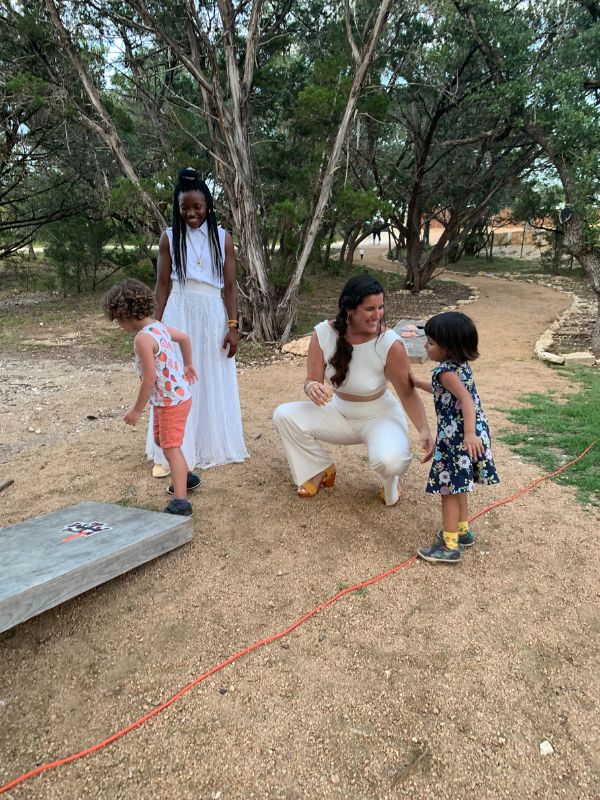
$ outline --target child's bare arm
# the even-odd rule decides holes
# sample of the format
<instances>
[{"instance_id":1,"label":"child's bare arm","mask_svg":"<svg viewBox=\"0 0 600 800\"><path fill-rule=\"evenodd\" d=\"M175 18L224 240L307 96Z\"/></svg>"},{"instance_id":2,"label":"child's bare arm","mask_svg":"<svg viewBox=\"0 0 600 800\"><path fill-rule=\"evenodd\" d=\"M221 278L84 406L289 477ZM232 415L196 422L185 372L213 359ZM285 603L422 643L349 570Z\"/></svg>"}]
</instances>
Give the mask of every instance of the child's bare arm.
<instances>
[{"instance_id":1,"label":"child's bare arm","mask_svg":"<svg viewBox=\"0 0 600 800\"><path fill-rule=\"evenodd\" d=\"M148 402L156 384L156 377L154 359L154 350L157 345L152 337L144 333L140 333L136 337L134 346L140 361L140 366L142 373L142 378L137 398L133 406L130 410L124 417L124 421L130 425L135 425L139 419L144 409Z\"/></svg>"},{"instance_id":2,"label":"child's bare arm","mask_svg":"<svg viewBox=\"0 0 600 800\"><path fill-rule=\"evenodd\" d=\"M167 326L166 327L173 341L179 345L183 358L184 376L189 383L194 383L197 379L197 374L192 362L192 348L191 341L188 335L178 329Z\"/></svg>"},{"instance_id":3,"label":"child's bare arm","mask_svg":"<svg viewBox=\"0 0 600 800\"><path fill-rule=\"evenodd\" d=\"M442 384L461 404L464 421L464 443L465 449L470 458L474 460L483 455L484 449L482 441L476 434L476 420L475 407L471 395L458 376L452 372L443 372L439 375L439 379Z\"/></svg>"}]
</instances>

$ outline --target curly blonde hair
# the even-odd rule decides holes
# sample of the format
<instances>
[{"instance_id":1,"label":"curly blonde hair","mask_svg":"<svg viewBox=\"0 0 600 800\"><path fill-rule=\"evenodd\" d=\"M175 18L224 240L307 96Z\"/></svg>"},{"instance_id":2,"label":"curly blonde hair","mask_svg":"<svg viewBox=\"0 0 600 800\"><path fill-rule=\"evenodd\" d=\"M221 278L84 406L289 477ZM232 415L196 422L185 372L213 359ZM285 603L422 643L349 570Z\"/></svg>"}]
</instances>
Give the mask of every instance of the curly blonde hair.
<instances>
[{"instance_id":1,"label":"curly blonde hair","mask_svg":"<svg viewBox=\"0 0 600 800\"><path fill-rule=\"evenodd\" d=\"M106 315L110 320L137 319L143 319L154 315L155 307L154 294L150 288L136 279L126 279L112 287L105 295L103 301L103 307Z\"/></svg>"}]
</instances>

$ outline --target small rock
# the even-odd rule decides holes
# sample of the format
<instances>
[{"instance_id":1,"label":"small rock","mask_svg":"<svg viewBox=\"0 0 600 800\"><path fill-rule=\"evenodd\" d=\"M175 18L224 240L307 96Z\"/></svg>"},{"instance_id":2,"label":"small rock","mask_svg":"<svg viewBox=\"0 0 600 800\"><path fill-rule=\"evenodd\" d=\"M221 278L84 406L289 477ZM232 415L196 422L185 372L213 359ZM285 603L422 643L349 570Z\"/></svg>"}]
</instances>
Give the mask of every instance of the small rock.
<instances>
[{"instance_id":1,"label":"small rock","mask_svg":"<svg viewBox=\"0 0 600 800\"><path fill-rule=\"evenodd\" d=\"M300 356L306 356L308 352L308 347L311 339L310 335L286 343L282 348L282 352Z\"/></svg>"},{"instance_id":2,"label":"small rock","mask_svg":"<svg viewBox=\"0 0 600 800\"><path fill-rule=\"evenodd\" d=\"M574 364L580 364L584 366L593 366L596 360L595 356L589 351L581 351L579 352L565 353L564 360L565 365Z\"/></svg>"},{"instance_id":3,"label":"small rock","mask_svg":"<svg viewBox=\"0 0 600 800\"><path fill-rule=\"evenodd\" d=\"M338 775L336 774L332 774L330 778L331 782L331 783L336 785L339 784L340 780Z\"/></svg>"},{"instance_id":4,"label":"small rock","mask_svg":"<svg viewBox=\"0 0 600 800\"><path fill-rule=\"evenodd\" d=\"M544 756L553 754L554 750L551 744L548 740L543 740L539 745L540 755Z\"/></svg>"}]
</instances>

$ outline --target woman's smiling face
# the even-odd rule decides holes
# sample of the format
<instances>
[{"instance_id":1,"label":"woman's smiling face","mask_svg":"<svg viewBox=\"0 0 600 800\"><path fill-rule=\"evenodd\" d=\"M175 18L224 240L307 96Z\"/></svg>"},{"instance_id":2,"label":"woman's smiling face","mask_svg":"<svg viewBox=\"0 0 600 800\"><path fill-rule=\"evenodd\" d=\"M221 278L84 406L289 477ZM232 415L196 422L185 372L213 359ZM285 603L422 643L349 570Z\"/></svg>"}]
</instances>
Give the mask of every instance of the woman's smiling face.
<instances>
[{"instance_id":1,"label":"woman's smiling face","mask_svg":"<svg viewBox=\"0 0 600 800\"><path fill-rule=\"evenodd\" d=\"M357 308L349 311L349 321L351 322L352 332L356 334L369 334L373 335L379 333L384 313L384 294L377 294L365 296Z\"/></svg>"},{"instance_id":2,"label":"woman's smiling face","mask_svg":"<svg viewBox=\"0 0 600 800\"><path fill-rule=\"evenodd\" d=\"M205 195L200 191L194 190L181 193L179 196L179 207L180 213L187 225L191 228L199 228L207 218L207 205Z\"/></svg>"}]
</instances>

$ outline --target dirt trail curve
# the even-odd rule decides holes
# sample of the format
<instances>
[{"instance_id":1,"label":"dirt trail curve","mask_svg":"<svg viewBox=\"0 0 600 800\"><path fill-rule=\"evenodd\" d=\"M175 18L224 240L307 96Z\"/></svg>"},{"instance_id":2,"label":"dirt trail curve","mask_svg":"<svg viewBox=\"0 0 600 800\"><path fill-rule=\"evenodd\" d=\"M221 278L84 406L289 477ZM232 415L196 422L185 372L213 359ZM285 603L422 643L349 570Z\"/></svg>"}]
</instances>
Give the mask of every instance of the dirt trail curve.
<instances>
[{"instance_id":1,"label":"dirt trail curve","mask_svg":"<svg viewBox=\"0 0 600 800\"><path fill-rule=\"evenodd\" d=\"M597 577L598 513L580 509L570 490L548 482L514 503L488 513L478 521L479 541L458 568L417 563L363 592L346 597L279 642L258 651L199 686L153 721L102 752L10 790L13 800L44 798L246 800L250 798L361 799L410 797L460 800L516 798L595 800L600 796L598 584ZM438 527L438 503L422 493L427 468L415 461L404 484L401 504L386 510L376 499L377 481L366 467L363 448L332 449L340 471L336 488L309 501L297 500L270 418L276 403L301 397L305 363L300 360L242 372L240 384L250 463L204 472L204 487L195 502L195 541L183 548L0 636L0 784L38 764L91 745L150 709L201 672L251 642L279 630L344 586L379 573L409 557ZM1 467L16 483L0 496L1 517L6 524L89 498L161 508L165 484L151 479L143 457L143 434L106 415L97 424L48 445L23 452ZM566 382L531 356L534 339L569 302L567 296L533 284L469 277L481 297L467 309L479 326L482 356L475 366L476 378L494 432L507 424L501 409L513 404L521 391L568 388ZM473 495L472 510L509 496L540 475L536 468L522 463L495 438L495 456L503 483ZM114 410L131 395L136 378L121 367L110 372L87 370L78 397L79 414L86 414L86 393L111 395L103 403ZM549 739L555 754L541 757L538 744ZM30 400L32 419L36 408L46 408L37 397Z\"/></svg>"}]
</instances>

